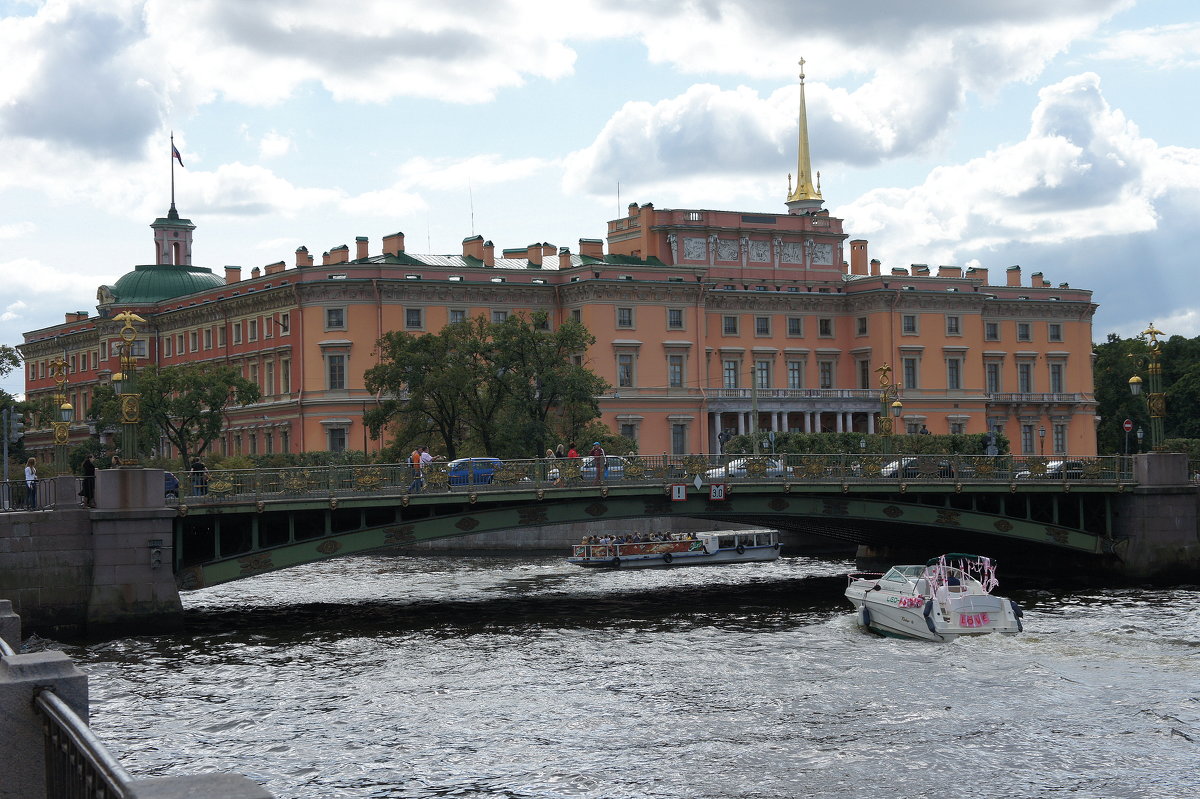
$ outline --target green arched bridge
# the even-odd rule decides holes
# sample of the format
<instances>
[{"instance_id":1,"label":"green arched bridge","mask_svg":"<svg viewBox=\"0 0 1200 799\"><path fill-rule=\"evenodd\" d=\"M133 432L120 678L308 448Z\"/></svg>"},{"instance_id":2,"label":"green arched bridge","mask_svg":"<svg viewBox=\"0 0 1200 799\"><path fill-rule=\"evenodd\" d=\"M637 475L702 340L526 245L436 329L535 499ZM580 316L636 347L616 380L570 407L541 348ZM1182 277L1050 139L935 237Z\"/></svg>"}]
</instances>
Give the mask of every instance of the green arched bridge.
<instances>
[{"instance_id":1,"label":"green arched bridge","mask_svg":"<svg viewBox=\"0 0 1200 799\"><path fill-rule=\"evenodd\" d=\"M628 519L629 529L652 530L659 519L688 517L811 533L849 542L885 546L922 532L1066 550L1100 556L1118 551L1122 538L1114 529L1114 502L1136 487L1128 458L1108 457L1074 459L997 456L935 456L765 455L728 457L688 456L610 458L599 480L588 458L505 462L485 458L474 465L434 463L426 468L421 488L408 464L213 471L196 480L182 474L174 530L175 571L180 589L201 588L317 560L441 538L546 525Z\"/></svg>"}]
</instances>

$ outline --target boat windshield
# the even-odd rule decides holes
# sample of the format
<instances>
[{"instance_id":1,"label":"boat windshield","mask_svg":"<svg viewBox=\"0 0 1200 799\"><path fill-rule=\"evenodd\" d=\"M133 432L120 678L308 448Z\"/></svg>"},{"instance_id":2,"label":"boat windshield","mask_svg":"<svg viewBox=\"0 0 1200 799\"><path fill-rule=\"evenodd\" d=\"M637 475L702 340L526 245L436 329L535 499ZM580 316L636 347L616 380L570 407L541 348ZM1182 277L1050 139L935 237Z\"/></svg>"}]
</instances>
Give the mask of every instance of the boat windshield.
<instances>
[{"instance_id":1,"label":"boat windshield","mask_svg":"<svg viewBox=\"0 0 1200 799\"><path fill-rule=\"evenodd\" d=\"M912 582L917 578L921 576L924 567L920 566L911 565L907 566L894 566L882 577L882 581L901 583L907 584Z\"/></svg>"}]
</instances>

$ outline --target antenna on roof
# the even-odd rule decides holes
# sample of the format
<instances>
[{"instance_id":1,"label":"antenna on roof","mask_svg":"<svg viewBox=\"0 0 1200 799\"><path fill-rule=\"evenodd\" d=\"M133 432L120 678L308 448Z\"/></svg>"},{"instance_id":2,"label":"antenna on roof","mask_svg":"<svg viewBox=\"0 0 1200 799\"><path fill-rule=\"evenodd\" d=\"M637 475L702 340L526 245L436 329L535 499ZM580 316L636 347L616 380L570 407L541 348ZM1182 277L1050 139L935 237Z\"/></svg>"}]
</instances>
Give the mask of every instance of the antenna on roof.
<instances>
[{"instance_id":1,"label":"antenna on roof","mask_svg":"<svg viewBox=\"0 0 1200 799\"><path fill-rule=\"evenodd\" d=\"M469 178L468 184L470 207L470 227L471 235L475 236L474 219L473 196L473 190L471 181Z\"/></svg>"},{"instance_id":2,"label":"antenna on roof","mask_svg":"<svg viewBox=\"0 0 1200 799\"><path fill-rule=\"evenodd\" d=\"M617 218L621 217L622 209L621 210L620 187L620 182L618 179L617 184L617 203L618 207L617 212Z\"/></svg>"}]
</instances>

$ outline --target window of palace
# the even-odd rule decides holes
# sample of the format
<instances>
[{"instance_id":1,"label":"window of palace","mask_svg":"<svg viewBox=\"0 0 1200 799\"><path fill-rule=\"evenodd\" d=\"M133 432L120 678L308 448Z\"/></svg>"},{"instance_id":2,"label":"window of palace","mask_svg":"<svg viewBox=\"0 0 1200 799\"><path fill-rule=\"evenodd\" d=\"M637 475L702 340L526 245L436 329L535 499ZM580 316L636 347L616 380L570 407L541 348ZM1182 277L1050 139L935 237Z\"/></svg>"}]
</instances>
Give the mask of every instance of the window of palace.
<instances>
[{"instance_id":1,"label":"window of palace","mask_svg":"<svg viewBox=\"0 0 1200 799\"><path fill-rule=\"evenodd\" d=\"M1053 342L1060 342L1063 340L1062 335L1062 325L1059 323L1048 323L1048 341Z\"/></svg>"},{"instance_id":2,"label":"window of palace","mask_svg":"<svg viewBox=\"0 0 1200 799\"><path fill-rule=\"evenodd\" d=\"M1062 362L1049 363L1049 392L1055 394L1060 394L1065 393L1064 382L1065 366Z\"/></svg>"},{"instance_id":3,"label":"window of palace","mask_svg":"<svg viewBox=\"0 0 1200 799\"><path fill-rule=\"evenodd\" d=\"M985 322L984 328L985 332L985 340L992 341L998 341L1000 337L999 332L999 324L996 322Z\"/></svg>"},{"instance_id":4,"label":"window of palace","mask_svg":"<svg viewBox=\"0 0 1200 799\"><path fill-rule=\"evenodd\" d=\"M790 337L803 337L803 317L788 317L787 322L787 335Z\"/></svg>"},{"instance_id":5,"label":"window of palace","mask_svg":"<svg viewBox=\"0 0 1200 799\"><path fill-rule=\"evenodd\" d=\"M860 336L864 336L868 334L868 318L864 316L856 318L856 335Z\"/></svg>"},{"instance_id":6,"label":"window of palace","mask_svg":"<svg viewBox=\"0 0 1200 799\"><path fill-rule=\"evenodd\" d=\"M631 353L619 353L617 356L617 369L618 387L633 387L635 384L634 355Z\"/></svg>"},{"instance_id":7,"label":"window of palace","mask_svg":"<svg viewBox=\"0 0 1200 799\"><path fill-rule=\"evenodd\" d=\"M724 335L738 335L738 317L734 315L729 315L722 318L722 331Z\"/></svg>"},{"instance_id":8,"label":"window of palace","mask_svg":"<svg viewBox=\"0 0 1200 799\"><path fill-rule=\"evenodd\" d=\"M946 326L945 331L947 335L954 336L961 335L961 318L956 315L947 315L945 318Z\"/></svg>"},{"instance_id":9,"label":"window of palace","mask_svg":"<svg viewBox=\"0 0 1200 799\"><path fill-rule=\"evenodd\" d=\"M739 378L740 364L738 360L734 359L725 359L722 364L723 387L727 389L737 389L739 386Z\"/></svg>"},{"instance_id":10,"label":"window of palace","mask_svg":"<svg viewBox=\"0 0 1200 799\"><path fill-rule=\"evenodd\" d=\"M618 307L616 310L616 326L619 328L629 329L634 327L634 313L632 307Z\"/></svg>"},{"instance_id":11,"label":"window of palace","mask_svg":"<svg viewBox=\"0 0 1200 799\"><path fill-rule=\"evenodd\" d=\"M912 314L906 314L902 316L902 334L907 335L915 335L919 332L917 316Z\"/></svg>"},{"instance_id":12,"label":"window of palace","mask_svg":"<svg viewBox=\"0 0 1200 799\"><path fill-rule=\"evenodd\" d=\"M956 357L946 358L946 386L948 390L960 390L962 387L962 360Z\"/></svg>"},{"instance_id":13,"label":"window of palace","mask_svg":"<svg viewBox=\"0 0 1200 799\"><path fill-rule=\"evenodd\" d=\"M677 308L671 308L667 310L667 327L671 330L680 330L684 328L684 314L683 309Z\"/></svg>"},{"instance_id":14,"label":"window of palace","mask_svg":"<svg viewBox=\"0 0 1200 799\"><path fill-rule=\"evenodd\" d=\"M345 320L345 308L325 308L325 330L338 330L345 329L346 325Z\"/></svg>"},{"instance_id":15,"label":"window of palace","mask_svg":"<svg viewBox=\"0 0 1200 799\"><path fill-rule=\"evenodd\" d=\"M328 390L344 390L346 387L346 364L347 356L342 353L326 353L326 375L327 377L326 386Z\"/></svg>"},{"instance_id":16,"label":"window of palace","mask_svg":"<svg viewBox=\"0 0 1200 799\"><path fill-rule=\"evenodd\" d=\"M508 310L492 310L492 323L501 324L508 320Z\"/></svg>"},{"instance_id":17,"label":"window of palace","mask_svg":"<svg viewBox=\"0 0 1200 799\"><path fill-rule=\"evenodd\" d=\"M755 360L755 372L756 386L759 390L772 388L772 360Z\"/></svg>"},{"instance_id":18,"label":"window of palace","mask_svg":"<svg viewBox=\"0 0 1200 799\"><path fill-rule=\"evenodd\" d=\"M834 361L822 360L818 362L819 384L819 388L824 389L832 389L834 386Z\"/></svg>"},{"instance_id":19,"label":"window of palace","mask_svg":"<svg viewBox=\"0 0 1200 799\"><path fill-rule=\"evenodd\" d=\"M833 318L820 318L818 321L818 333L819 337L828 338L833 338Z\"/></svg>"},{"instance_id":20,"label":"window of palace","mask_svg":"<svg viewBox=\"0 0 1200 799\"><path fill-rule=\"evenodd\" d=\"M448 316L448 320L450 324L458 324L466 321L466 311L463 309L449 309Z\"/></svg>"},{"instance_id":21,"label":"window of palace","mask_svg":"<svg viewBox=\"0 0 1200 799\"><path fill-rule=\"evenodd\" d=\"M788 388L794 390L804 389L804 361L797 361L793 360L787 362L787 372Z\"/></svg>"},{"instance_id":22,"label":"window of palace","mask_svg":"<svg viewBox=\"0 0 1200 799\"><path fill-rule=\"evenodd\" d=\"M685 363L685 356L681 354L672 354L668 356L668 386L674 388L682 388L685 384L685 375L684 371Z\"/></svg>"},{"instance_id":23,"label":"window of palace","mask_svg":"<svg viewBox=\"0 0 1200 799\"><path fill-rule=\"evenodd\" d=\"M281 336L290 334L290 312L284 312L279 315L279 323L278 321L279 332Z\"/></svg>"},{"instance_id":24,"label":"window of palace","mask_svg":"<svg viewBox=\"0 0 1200 799\"><path fill-rule=\"evenodd\" d=\"M423 326L423 316L421 308L405 308L405 328L411 330L420 330Z\"/></svg>"},{"instance_id":25,"label":"window of palace","mask_svg":"<svg viewBox=\"0 0 1200 799\"><path fill-rule=\"evenodd\" d=\"M997 362L986 362L985 367L986 391L991 394L996 394L1001 392L1001 364Z\"/></svg>"},{"instance_id":26,"label":"window of palace","mask_svg":"<svg viewBox=\"0 0 1200 799\"><path fill-rule=\"evenodd\" d=\"M755 319L755 335L758 337L769 337L771 333L770 317L764 316L757 316Z\"/></svg>"},{"instance_id":27,"label":"window of palace","mask_svg":"<svg viewBox=\"0 0 1200 799\"><path fill-rule=\"evenodd\" d=\"M1025 362L1017 364L1018 376L1018 392L1024 394L1028 394L1033 392L1033 382L1032 377L1033 367L1032 363Z\"/></svg>"},{"instance_id":28,"label":"window of palace","mask_svg":"<svg viewBox=\"0 0 1200 799\"><path fill-rule=\"evenodd\" d=\"M1031 341L1031 327L1029 323L1022 322L1017 324L1017 341Z\"/></svg>"}]
</instances>

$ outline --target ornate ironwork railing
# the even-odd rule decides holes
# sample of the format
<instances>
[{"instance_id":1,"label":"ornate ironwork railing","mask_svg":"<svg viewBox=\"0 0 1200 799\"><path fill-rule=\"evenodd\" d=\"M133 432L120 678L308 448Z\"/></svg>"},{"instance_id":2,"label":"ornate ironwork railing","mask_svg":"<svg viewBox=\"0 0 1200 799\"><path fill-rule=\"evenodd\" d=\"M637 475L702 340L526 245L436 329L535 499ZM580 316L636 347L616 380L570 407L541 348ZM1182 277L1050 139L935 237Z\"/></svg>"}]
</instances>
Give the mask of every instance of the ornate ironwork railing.
<instances>
[{"instance_id":1,"label":"ornate ironwork railing","mask_svg":"<svg viewBox=\"0 0 1200 799\"><path fill-rule=\"evenodd\" d=\"M472 464L433 462L418 474L409 463L235 470L180 474L178 505L190 506L279 499L381 495L453 494L472 495L502 491L543 491L591 485L660 485L668 483L742 483L751 482L841 484L921 482L1038 484L1047 482L1115 484L1133 482L1131 459L1119 456L1081 457L1048 456L884 455L873 453L832 454L609 456L599 471L590 458L513 460L478 459Z\"/></svg>"}]
</instances>

